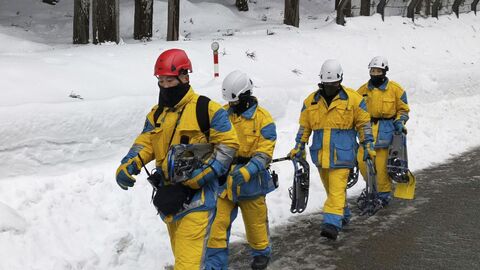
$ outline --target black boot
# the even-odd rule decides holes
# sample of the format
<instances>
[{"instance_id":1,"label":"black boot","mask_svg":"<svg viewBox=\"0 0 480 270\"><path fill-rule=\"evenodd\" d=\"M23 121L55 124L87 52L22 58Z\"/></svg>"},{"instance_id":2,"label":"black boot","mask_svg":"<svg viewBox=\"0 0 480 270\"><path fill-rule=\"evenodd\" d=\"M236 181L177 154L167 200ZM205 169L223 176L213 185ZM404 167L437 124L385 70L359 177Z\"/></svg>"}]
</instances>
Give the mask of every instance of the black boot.
<instances>
[{"instance_id":1,"label":"black boot","mask_svg":"<svg viewBox=\"0 0 480 270\"><path fill-rule=\"evenodd\" d=\"M321 234L321 236L325 237L332 240L336 240L338 235L338 231L337 227L331 224L323 224Z\"/></svg>"},{"instance_id":2,"label":"black boot","mask_svg":"<svg viewBox=\"0 0 480 270\"><path fill-rule=\"evenodd\" d=\"M251 268L254 270L261 270L266 269L269 261L269 257L261 255L257 256L255 256L251 265Z\"/></svg>"}]
</instances>

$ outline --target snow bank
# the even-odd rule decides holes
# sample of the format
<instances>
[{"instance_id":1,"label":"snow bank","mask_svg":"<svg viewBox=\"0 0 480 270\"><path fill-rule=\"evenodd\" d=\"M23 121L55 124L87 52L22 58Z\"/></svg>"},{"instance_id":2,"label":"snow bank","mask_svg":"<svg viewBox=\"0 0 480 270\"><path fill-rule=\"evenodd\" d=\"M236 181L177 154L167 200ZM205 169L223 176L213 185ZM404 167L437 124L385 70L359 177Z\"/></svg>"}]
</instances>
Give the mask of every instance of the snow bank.
<instances>
[{"instance_id":1,"label":"snow bank","mask_svg":"<svg viewBox=\"0 0 480 270\"><path fill-rule=\"evenodd\" d=\"M6 204L0 202L0 233L11 231L19 233L23 233L27 227L27 223L25 219L19 215L16 211L7 205L4 205Z\"/></svg>"}]
</instances>

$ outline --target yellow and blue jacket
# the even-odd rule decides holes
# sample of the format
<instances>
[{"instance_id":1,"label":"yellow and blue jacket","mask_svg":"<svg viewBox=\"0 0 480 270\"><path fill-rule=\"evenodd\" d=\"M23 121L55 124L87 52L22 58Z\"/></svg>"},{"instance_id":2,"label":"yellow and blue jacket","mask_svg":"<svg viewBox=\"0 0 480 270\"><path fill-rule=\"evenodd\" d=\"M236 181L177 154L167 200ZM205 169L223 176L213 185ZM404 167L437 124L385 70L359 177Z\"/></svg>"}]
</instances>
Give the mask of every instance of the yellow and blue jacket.
<instances>
[{"instance_id":1,"label":"yellow and blue jacket","mask_svg":"<svg viewBox=\"0 0 480 270\"><path fill-rule=\"evenodd\" d=\"M162 171L165 181L159 185L170 185L167 171L167 154L171 145L179 144L182 138L189 138L189 144L200 143L212 143L214 146L214 152L210 160L217 160L225 169L221 172L214 172L218 175L226 173L234 156L239 144L235 130L232 126L227 113L220 104L210 100L208 107L208 112L210 124L209 138L202 132L197 121L196 111L198 96L191 87L181 101L172 108L164 107L155 124L154 119L154 115L158 108L158 105L154 106L146 118L145 124L142 132L136 139L128 154L124 159L128 159L139 155L145 164L155 159L157 171ZM215 208L218 188L218 181L213 181L205 183L199 181L195 182L187 181L190 188L198 190L195 194L189 206L184 210L174 216L162 216L163 219L169 221L178 219L192 211L210 210Z\"/></svg>"},{"instance_id":2,"label":"yellow and blue jacket","mask_svg":"<svg viewBox=\"0 0 480 270\"><path fill-rule=\"evenodd\" d=\"M392 141L395 128L393 122L399 120L404 122L407 122L409 118L408 114L410 109L409 108L407 98L407 94L399 84L393 81L387 79L382 85L377 88L372 85L370 81L361 86L357 91L364 99L366 101L367 107L373 123L373 133L375 140L375 148L388 148Z\"/></svg>"},{"instance_id":3,"label":"yellow and blue jacket","mask_svg":"<svg viewBox=\"0 0 480 270\"><path fill-rule=\"evenodd\" d=\"M258 103L248 109L240 115L235 114L229 106L225 104L225 109L228 111L229 117L236 131L240 144L239 150L232 166L232 170L236 170L250 162L254 163L260 170L256 175L252 175L249 181L240 185L237 191L239 200L253 198L261 195L265 195L275 189L273 181L270 174L267 169L271 161L277 137L275 124L269 112L265 109L260 107ZM227 183L220 187L220 196L225 198L226 194Z\"/></svg>"},{"instance_id":4,"label":"yellow and blue jacket","mask_svg":"<svg viewBox=\"0 0 480 270\"><path fill-rule=\"evenodd\" d=\"M361 143L373 141L370 119L365 102L360 95L353 90L342 86L342 88L337 96L331 102L330 107L321 95L319 90L311 94L304 100L299 122L300 127L296 137L296 142L303 145L307 143L312 132L313 132L313 139L310 148L310 152L313 163L319 168L327 169L332 168L351 168L355 166L355 159L358 146L356 139L357 131Z\"/></svg>"}]
</instances>

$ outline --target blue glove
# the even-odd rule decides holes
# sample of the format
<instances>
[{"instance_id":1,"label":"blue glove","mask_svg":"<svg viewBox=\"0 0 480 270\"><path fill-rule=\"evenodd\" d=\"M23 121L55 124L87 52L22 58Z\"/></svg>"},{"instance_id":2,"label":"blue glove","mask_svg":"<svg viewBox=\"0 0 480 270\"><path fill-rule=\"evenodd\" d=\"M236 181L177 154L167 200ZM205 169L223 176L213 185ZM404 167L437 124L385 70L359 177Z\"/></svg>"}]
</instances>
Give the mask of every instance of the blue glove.
<instances>
[{"instance_id":1,"label":"blue glove","mask_svg":"<svg viewBox=\"0 0 480 270\"><path fill-rule=\"evenodd\" d=\"M373 142L365 142L363 145L364 149L363 160L366 161L369 157L372 161L374 160L376 156L376 152L374 148Z\"/></svg>"},{"instance_id":2,"label":"blue glove","mask_svg":"<svg viewBox=\"0 0 480 270\"><path fill-rule=\"evenodd\" d=\"M291 159L295 158L299 158L306 159L305 143L296 143L295 148L291 150L289 154L288 155Z\"/></svg>"},{"instance_id":3,"label":"blue glove","mask_svg":"<svg viewBox=\"0 0 480 270\"><path fill-rule=\"evenodd\" d=\"M221 175L225 174L227 170L223 165L223 164L216 160L217 159L213 159L208 163L199 168L194 170L190 178L182 183L182 184L187 186L193 189L199 189L206 184L215 180Z\"/></svg>"},{"instance_id":4,"label":"blue glove","mask_svg":"<svg viewBox=\"0 0 480 270\"><path fill-rule=\"evenodd\" d=\"M119 186L124 190L128 190L128 187L133 187L135 182L135 178L131 175L136 175L140 173L140 167L137 165L140 164L136 159L137 158L131 158L123 162L118 168L116 172L116 181Z\"/></svg>"},{"instance_id":5,"label":"blue glove","mask_svg":"<svg viewBox=\"0 0 480 270\"><path fill-rule=\"evenodd\" d=\"M395 129L395 131L399 132L403 132L406 133L406 128L404 124L404 121L400 120L397 120L393 122Z\"/></svg>"},{"instance_id":6,"label":"blue glove","mask_svg":"<svg viewBox=\"0 0 480 270\"><path fill-rule=\"evenodd\" d=\"M252 158L247 164L232 172L231 175L233 179L233 184L236 185L240 185L247 182L255 175L260 171L260 169L264 167L261 162L259 162L256 158Z\"/></svg>"}]
</instances>

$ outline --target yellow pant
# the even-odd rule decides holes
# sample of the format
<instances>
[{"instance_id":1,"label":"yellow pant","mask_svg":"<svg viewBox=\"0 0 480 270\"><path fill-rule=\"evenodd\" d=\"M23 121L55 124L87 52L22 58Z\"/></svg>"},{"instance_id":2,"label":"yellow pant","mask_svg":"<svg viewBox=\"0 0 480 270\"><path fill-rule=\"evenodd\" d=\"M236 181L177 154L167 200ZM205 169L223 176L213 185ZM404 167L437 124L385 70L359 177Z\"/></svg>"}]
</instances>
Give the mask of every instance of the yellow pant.
<instances>
[{"instance_id":1,"label":"yellow pant","mask_svg":"<svg viewBox=\"0 0 480 270\"><path fill-rule=\"evenodd\" d=\"M168 233L169 231L171 245L175 260L174 270L184 270L203 269L204 265L206 246L213 218L213 211L198 211L196 212L192 212L177 221L167 223Z\"/></svg>"},{"instance_id":2,"label":"yellow pant","mask_svg":"<svg viewBox=\"0 0 480 270\"><path fill-rule=\"evenodd\" d=\"M238 211L236 207L240 207L245 226L247 240L251 247L255 249L265 249L269 244L267 210L265 196L260 196L254 199L239 201L237 205L225 198L218 198L217 205L217 211L215 219L213 223L210 237L208 243L208 247L219 248L227 247L228 238L231 225L236 217Z\"/></svg>"},{"instance_id":3,"label":"yellow pant","mask_svg":"<svg viewBox=\"0 0 480 270\"><path fill-rule=\"evenodd\" d=\"M239 206L241 210L246 232L246 237L251 249L252 256L262 255L266 256L270 256L269 236L267 210L265 196L260 196L256 198L247 200L241 200L236 204L226 198L218 198L217 205L217 212L213 223L210 237L208 242L207 263L207 269L226 269L228 264L228 245L230 234L231 226L237 215Z\"/></svg>"},{"instance_id":4,"label":"yellow pant","mask_svg":"<svg viewBox=\"0 0 480 270\"><path fill-rule=\"evenodd\" d=\"M320 176L325 189L327 194L327 199L324 204L323 212L325 213L338 215L343 216L344 214L344 209L346 205L346 188L349 174L350 170L346 168L340 169L319 169Z\"/></svg>"},{"instance_id":5,"label":"yellow pant","mask_svg":"<svg viewBox=\"0 0 480 270\"><path fill-rule=\"evenodd\" d=\"M376 174L377 182L377 192L392 192L392 181L388 175L387 170L388 153L388 149L384 148L378 148L380 149L375 149L376 153L375 162L375 167L377 175ZM367 176L366 169L366 164L364 160L363 162L363 157L364 151L363 147L359 147L357 158L359 166L360 171L365 181Z\"/></svg>"}]
</instances>

